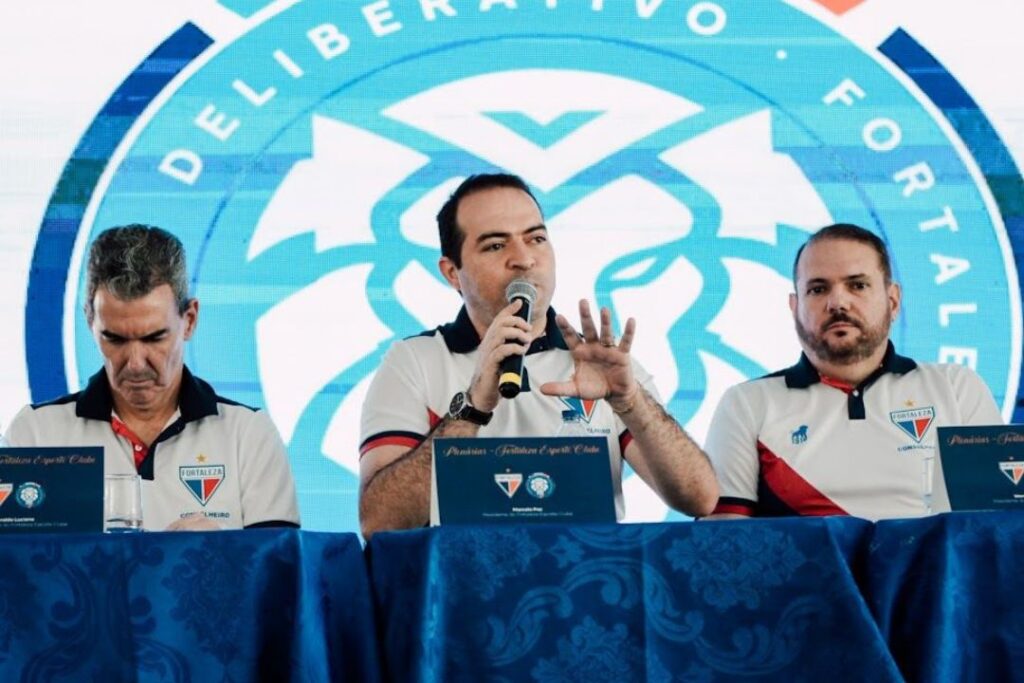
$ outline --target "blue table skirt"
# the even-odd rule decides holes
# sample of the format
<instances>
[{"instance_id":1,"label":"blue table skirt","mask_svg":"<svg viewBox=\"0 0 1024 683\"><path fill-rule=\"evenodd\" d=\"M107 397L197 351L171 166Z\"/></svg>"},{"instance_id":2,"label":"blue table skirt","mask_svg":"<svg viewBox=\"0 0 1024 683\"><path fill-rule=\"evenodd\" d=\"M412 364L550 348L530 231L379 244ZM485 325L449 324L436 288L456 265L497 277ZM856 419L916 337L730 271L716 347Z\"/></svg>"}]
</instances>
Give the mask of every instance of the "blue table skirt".
<instances>
[{"instance_id":1,"label":"blue table skirt","mask_svg":"<svg viewBox=\"0 0 1024 683\"><path fill-rule=\"evenodd\" d=\"M385 661L385 677L395 681L510 681L565 682L634 681L703 683L713 681L902 681L902 677L862 592L863 573L874 554L868 552L875 526L849 517L595 527L455 527L374 535L367 550Z\"/></svg>"},{"instance_id":2,"label":"blue table skirt","mask_svg":"<svg viewBox=\"0 0 1024 683\"><path fill-rule=\"evenodd\" d=\"M0 543L0 681L70 681L376 681L377 657L366 573L360 543L355 534L329 534L271 529L236 532L60 536L5 536Z\"/></svg>"},{"instance_id":3,"label":"blue table skirt","mask_svg":"<svg viewBox=\"0 0 1024 683\"><path fill-rule=\"evenodd\" d=\"M960 513L916 520L896 520L879 523L874 527L868 550L865 595L881 631L907 680L940 683L986 683L1024 680L1024 517L1019 513Z\"/></svg>"},{"instance_id":4,"label":"blue table skirt","mask_svg":"<svg viewBox=\"0 0 1024 683\"><path fill-rule=\"evenodd\" d=\"M454 527L375 535L367 550L370 580L356 536L280 530L111 536L8 536L0 539L0 681L377 681L379 644L388 681L683 682L742 681L1024 681L1024 600L1017 586L1024 549L1024 514L973 513L873 524L849 518L767 520L597 527Z\"/></svg>"}]
</instances>

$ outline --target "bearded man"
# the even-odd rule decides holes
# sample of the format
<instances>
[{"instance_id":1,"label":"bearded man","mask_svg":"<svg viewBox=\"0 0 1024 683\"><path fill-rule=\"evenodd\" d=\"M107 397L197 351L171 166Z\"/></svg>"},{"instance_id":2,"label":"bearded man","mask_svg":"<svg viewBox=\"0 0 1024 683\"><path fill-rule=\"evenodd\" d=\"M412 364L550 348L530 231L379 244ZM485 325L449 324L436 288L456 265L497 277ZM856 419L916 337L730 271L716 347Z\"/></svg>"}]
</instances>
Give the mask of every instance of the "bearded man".
<instances>
[{"instance_id":1,"label":"bearded man","mask_svg":"<svg viewBox=\"0 0 1024 683\"><path fill-rule=\"evenodd\" d=\"M900 312L901 288L893 281L889 253L881 238L856 225L836 224L817 231L798 251L793 268L794 289L788 300L803 353L797 365L730 388L716 409L705 446L718 476L721 494L712 517L851 515L871 519L919 516L950 509L937 454L937 426L1002 424L1001 415L987 386L974 371L961 365L920 363L897 354L889 338L890 326Z\"/></svg>"}]
</instances>

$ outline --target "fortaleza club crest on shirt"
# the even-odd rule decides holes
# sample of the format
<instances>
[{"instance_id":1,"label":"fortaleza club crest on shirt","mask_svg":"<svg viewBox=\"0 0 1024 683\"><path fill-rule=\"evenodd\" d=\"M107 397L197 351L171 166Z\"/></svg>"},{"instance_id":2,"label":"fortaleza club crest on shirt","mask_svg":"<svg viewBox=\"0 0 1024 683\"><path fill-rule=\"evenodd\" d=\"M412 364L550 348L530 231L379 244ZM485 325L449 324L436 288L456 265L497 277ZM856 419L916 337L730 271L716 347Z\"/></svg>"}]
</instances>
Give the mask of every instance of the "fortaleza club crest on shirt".
<instances>
[{"instance_id":1,"label":"fortaleza club crest on shirt","mask_svg":"<svg viewBox=\"0 0 1024 683\"><path fill-rule=\"evenodd\" d=\"M560 400L564 405L578 414L583 422L590 424L596 409L598 402L597 400L586 400L575 397L562 397Z\"/></svg>"},{"instance_id":2,"label":"fortaleza club crest on shirt","mask_svg":"<svg viewBox=\"0 0 1024 683\"><path fill-rule=\"evenodd\" d=\"M933 407L920 408L897 411L892 411L890 415L892 422L904 432L913 438L917 443L921 442L935 418L935 411Z\"/></svg>"},{"instance_id":3,"label":"fortaleza club crest on shirt","mask_svg":"<svg viewBox=\"0 0 1024 683\"><path fill-rule=\"evenodd\" d=\"M179 478L201 505L205 506L218 489L225 477L225 465L203 465L199 466L179 466Z\"/></svg>"}]
</instances>

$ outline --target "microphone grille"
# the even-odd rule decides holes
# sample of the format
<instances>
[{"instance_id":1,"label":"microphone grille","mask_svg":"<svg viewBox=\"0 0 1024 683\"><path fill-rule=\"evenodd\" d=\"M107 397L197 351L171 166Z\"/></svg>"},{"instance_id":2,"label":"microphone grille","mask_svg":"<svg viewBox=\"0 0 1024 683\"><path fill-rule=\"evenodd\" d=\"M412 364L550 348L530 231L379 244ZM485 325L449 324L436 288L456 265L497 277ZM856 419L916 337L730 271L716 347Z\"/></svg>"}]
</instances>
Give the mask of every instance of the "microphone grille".
<instances>
[{"instance_id":1,"label":"microphone grille","mask_svg":"<svg viewBox=\"0 0 1024 683\"><path fill-rule=\"evenodd\" d=\"M509 283L506 289L506 298L510 303L515 298L523 298L532 305L536 301L537 292L534 286L528 282L522 279L516 279Z\"/></svg>"}]
</instances>

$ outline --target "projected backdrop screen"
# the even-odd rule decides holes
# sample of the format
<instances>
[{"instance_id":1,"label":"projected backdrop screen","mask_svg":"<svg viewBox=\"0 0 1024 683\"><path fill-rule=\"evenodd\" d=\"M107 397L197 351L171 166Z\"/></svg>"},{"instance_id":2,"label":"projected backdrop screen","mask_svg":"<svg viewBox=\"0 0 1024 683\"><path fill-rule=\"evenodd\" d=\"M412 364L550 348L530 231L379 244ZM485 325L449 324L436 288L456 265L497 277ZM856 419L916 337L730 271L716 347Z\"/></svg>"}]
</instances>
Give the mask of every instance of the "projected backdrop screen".
<instances>
[{"instance_id":1,"label":"projected backdrop screen","mask_svg":"<svg viewBox=\"0 0 1024 683\"><path fill-rule=\"evenodd\" d=\"M40 224L25 285L25 363L31 399L42 400L79 388L102 364L81 312L84 250L98 230L137 221L167 227L184 241L202 317L185 362L224 395L267 409L288 445L307 529L356 529L359 416L368 383L391 342L453 319L461 302L438 273L435 213L452 188L472 172L503 170L521 175L533 188L546 216L557 258L556 308L573 316L580 297L612 309L617 326L633 315L639 322L634 354L653 374L670 411L701 442L717 400L729 385L793 364L799 353L787 304L793 253L811 231L830 222L854 222L878 232L890 245L905 307L892 335L898 350L919 360L967 363L980 372L1009 418L1017 398L1021 349L1020 291L1014 254L1021 251L1019 176L1008 151L969 91L913 36L893 23L871 44L844 29L860 10L855 2L527 1L417 1L261 3L219 2L218 14L171 31L112 93L69 156ZM665 519L667 510L635 476L625 482L628 520Z\"/></svg>"}]
</instances>

